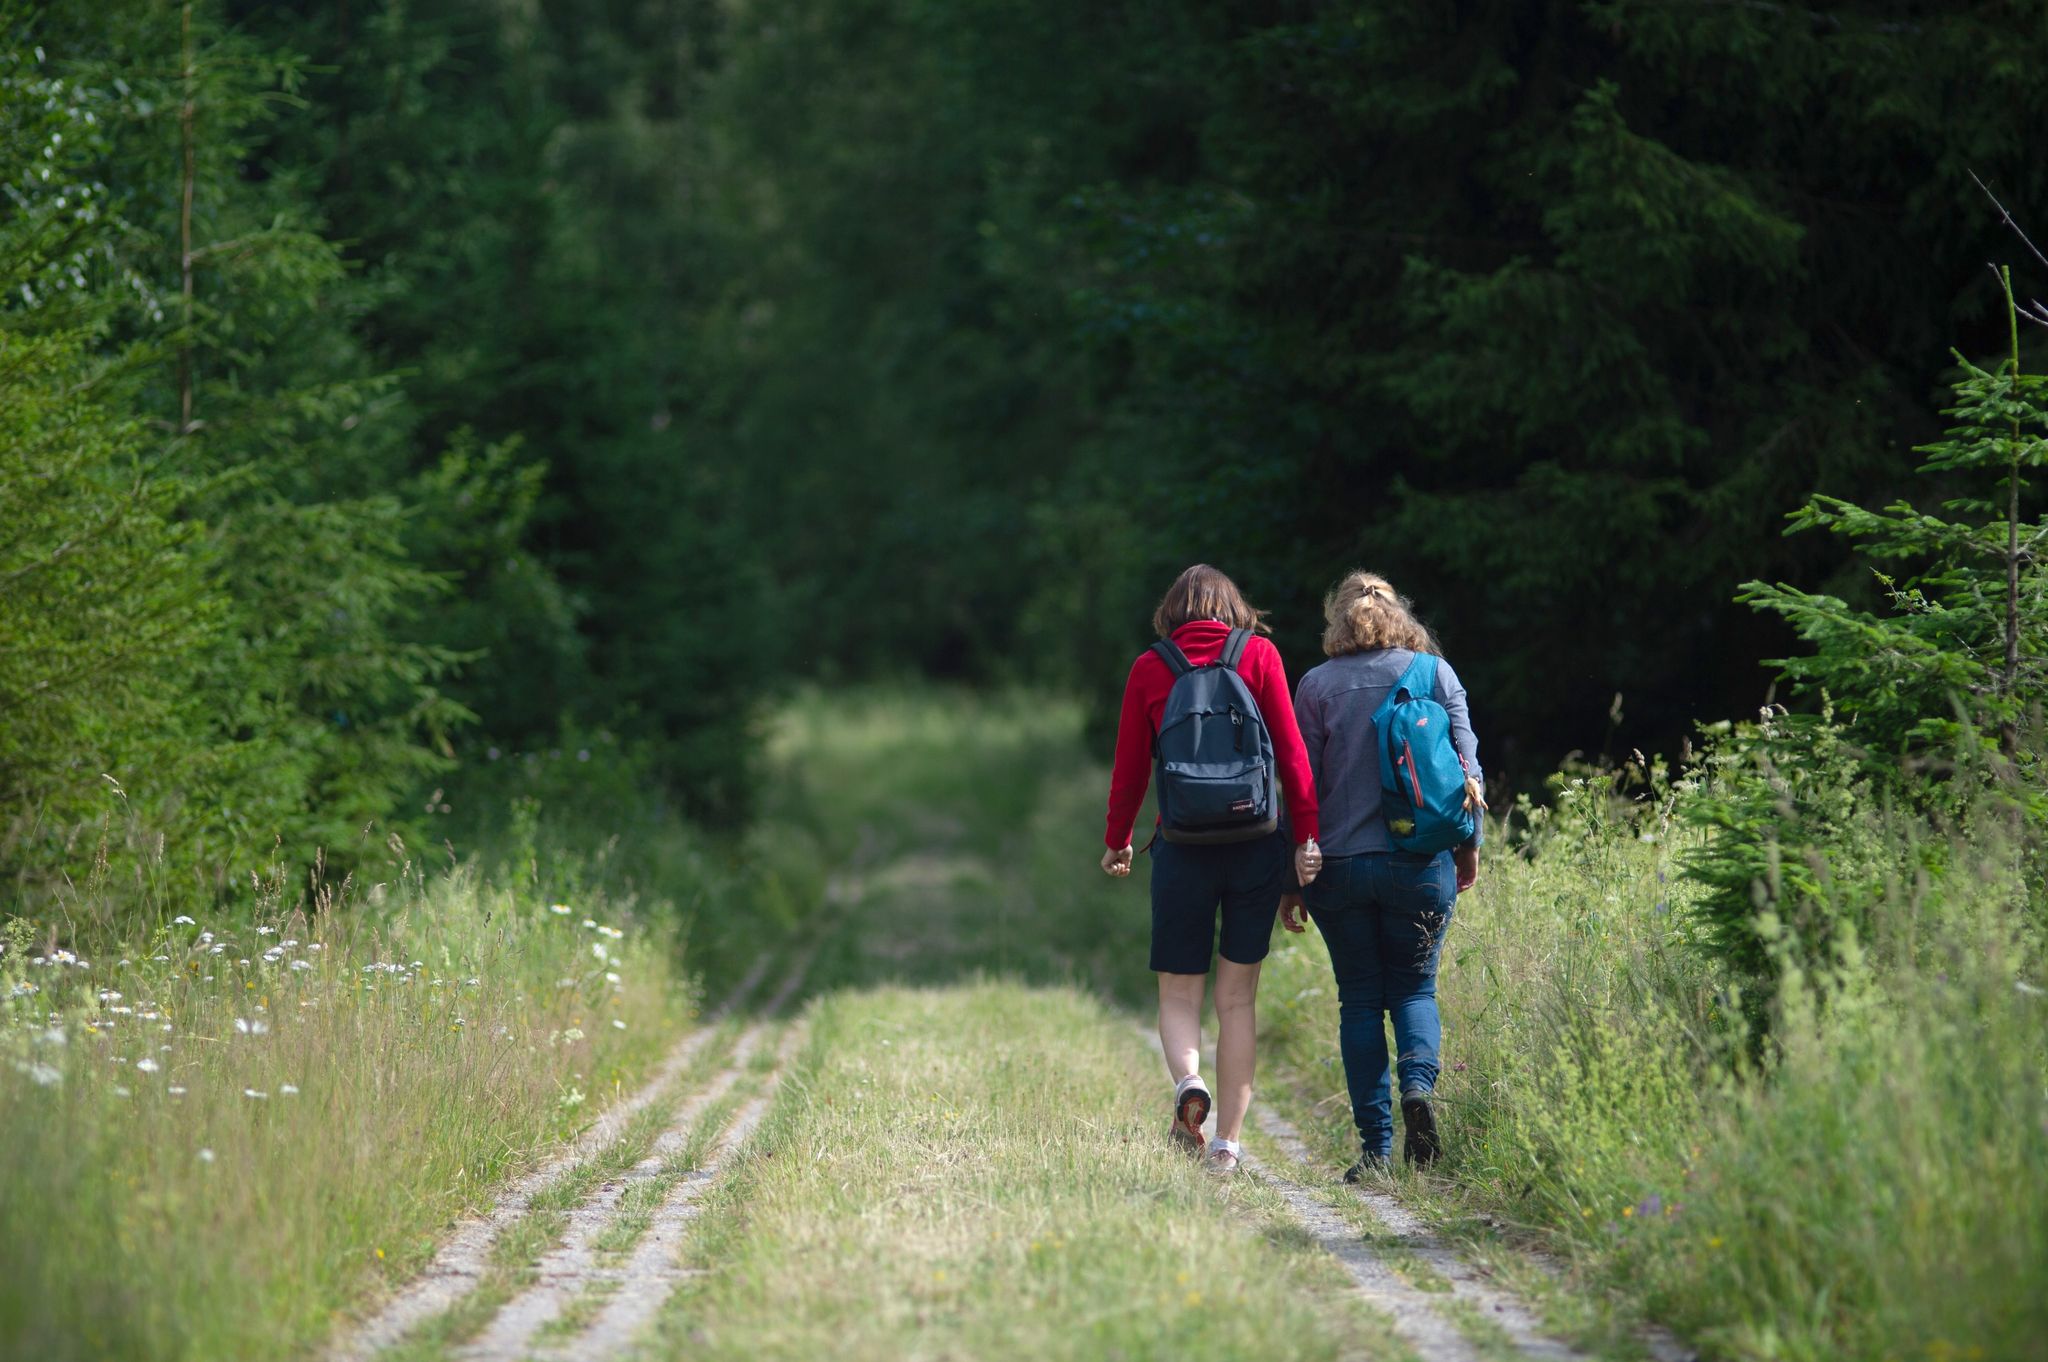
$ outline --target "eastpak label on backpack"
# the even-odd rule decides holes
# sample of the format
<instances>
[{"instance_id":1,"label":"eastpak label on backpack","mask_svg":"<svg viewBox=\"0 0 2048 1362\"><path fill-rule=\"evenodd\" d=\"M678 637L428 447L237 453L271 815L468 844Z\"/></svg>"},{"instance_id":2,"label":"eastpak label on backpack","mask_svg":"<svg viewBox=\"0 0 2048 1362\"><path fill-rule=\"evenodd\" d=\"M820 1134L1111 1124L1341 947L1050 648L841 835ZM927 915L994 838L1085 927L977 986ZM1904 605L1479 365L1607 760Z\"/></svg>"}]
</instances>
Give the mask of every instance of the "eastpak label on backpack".
<instances>
[{"instance_id":1,"label":"eastpak label on backpack","mask_svg":"<svg viewBox=\"0 0 2048 1362\"><path fill-rule=\"evenodd\" d=\"M1237 668L1251 632L1233 628L1216 662L1196 667L1170 638L1152 645L1175 678L1165 703L1155 744L1155 788L1161 816L1161 835L1169 842L1198 844L1249 841L1274 832L1278 825L1274 751L1270 734L1256 702Z\"/></svg>"},{"instance_id":2,"label":"eastpak label on backpack","mask_svg":"<svg viewBox=\"0 0 2048 1362\"><path fill-rule=\"evenodd\" d=\"M1435 698L1438 658L1418 652L1374 715L1382 782L1382 806L1395 850L1431 855L1470 841L1477 831L1476 815L1466 807L1466 767L1454 744L1449 714Z\"/></svg>"}]
</instances>

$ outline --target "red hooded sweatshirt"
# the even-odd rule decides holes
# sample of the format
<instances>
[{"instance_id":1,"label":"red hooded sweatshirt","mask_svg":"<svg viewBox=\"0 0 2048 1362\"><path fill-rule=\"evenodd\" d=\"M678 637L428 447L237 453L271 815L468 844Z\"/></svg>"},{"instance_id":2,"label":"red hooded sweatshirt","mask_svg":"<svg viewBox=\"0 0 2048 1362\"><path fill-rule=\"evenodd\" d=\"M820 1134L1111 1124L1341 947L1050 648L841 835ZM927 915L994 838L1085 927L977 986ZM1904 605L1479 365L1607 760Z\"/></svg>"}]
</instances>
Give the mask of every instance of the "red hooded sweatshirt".
<instances>
[{"instance_id":1,"label":"red hooded sweatshirt","mask_svg":"<svg viewBox=\"0 0 2048 1362\"><path fill-rule=\"evenodd\" d=\"M1133 827L1148 788L1153 762L1152 746L1174 678L1168 665L1149 649L1134 661L1124 691L1107 811L1106 845L1115 851L1131 844ZM1260 710L1271 737L1294 840L1299 844L1315 836L1318 828L1317 794L1305 748L1298 729L1282 660L1273 642L1256 634L1248 642L1238 668ZM1217 620L1187 622L1171 635L1191 663L1199 666L1219 658L1231 627Z\"/></svg>"}]
</instances>

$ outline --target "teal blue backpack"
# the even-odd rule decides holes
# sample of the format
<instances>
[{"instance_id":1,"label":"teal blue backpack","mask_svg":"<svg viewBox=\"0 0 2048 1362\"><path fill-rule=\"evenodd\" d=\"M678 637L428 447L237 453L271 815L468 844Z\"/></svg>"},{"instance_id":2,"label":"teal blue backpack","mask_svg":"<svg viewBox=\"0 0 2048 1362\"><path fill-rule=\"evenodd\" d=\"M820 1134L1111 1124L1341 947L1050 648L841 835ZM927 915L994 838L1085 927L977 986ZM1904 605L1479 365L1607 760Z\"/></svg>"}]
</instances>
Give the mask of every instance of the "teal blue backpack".
<instances>
[{"instance_id":1,"label":"teal blue backpack","mask_svg":"<svg viewBox=\"0 0 2048 1362\"><path fill-rule=\"evenodd\" d=\"M1470 842L1477 830L1476 816L1465 805L1466 768L1453 740L1448 712L1435 698L1438 658L1419 652L1374 715L1381 770L1383 810L1395 850L1430 855Z\"/></svg>"}]
</instances>

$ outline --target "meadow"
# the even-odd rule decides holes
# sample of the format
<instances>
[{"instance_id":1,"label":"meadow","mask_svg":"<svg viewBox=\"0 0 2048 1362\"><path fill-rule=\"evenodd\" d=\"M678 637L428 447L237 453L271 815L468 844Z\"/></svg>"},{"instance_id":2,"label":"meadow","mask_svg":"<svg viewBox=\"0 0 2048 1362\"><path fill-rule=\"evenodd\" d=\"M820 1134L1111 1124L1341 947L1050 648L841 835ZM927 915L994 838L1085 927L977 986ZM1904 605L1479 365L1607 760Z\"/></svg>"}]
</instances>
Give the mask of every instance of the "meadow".
<instances>
[{"instance_id":1,"label":"meadow","mask_svg":"<svg viewBox=\"0 0 2048 1362\"><path fill-rule=\"evenodd\" d=\"M692 1276L661 1311L645 1355L890 1356L1022 1340L1045 1356L1262 1354L1272 1335L1230 1321L1287 1320L1288 1356L1403 1355L1258 1181L1219 1188L1164 1152L1166 1088L1150 1049L1144 882L1108 881L1095 865L1105 771L1084 743L1082 709L1054 698L915 688L800 696L769 725L767 805L743 845L654 859L696 878L688 914L651 895L611 899L561 851L427 871L394 846L387 878L314 900L276 877L206 917L120 934L135 908L94 913L90 885L64 914L8 927L0 1101L0 1347L10 1356L189 1358L301 1356L421 1268L445 1228L632 1091L691 1019L756 954L807 950L803 1043L757 1135L739 1150L681 1251ZM1387 1184L1470 1257L1537 1302L1549 1329L1595 1357L1640 1357L1639 1324L1665 1324L1712 1359L2023 1358L2048 1331L2048 1133L2038 944L1994 844L1954 848L1966 872L1904 886L1822 972L1789 974L1761 1036L1699 923L1682 783L1636 799L1583 772L1495 826L1478 887L1460 899L1444 963L1446 1164ZM1317 937L1280 934L1261 988L1261 1102L1294 1119L1330 1178L1350 1157L1328 968ZM488 1323L607 1169L639 1158L654 1128L643 1121L510 1234L488 1285L401 1355L440 1358ZM630 1244L649 1214L643 1195L597 1243Z\"/></svg>"},{"instance_id":2,"label":"meadow","mask_svg":"<svg viewBox=\"0 0 2048 1362\"><path fill-rule=\"evenodd\" d=\"M281 870L203 914L154 912L136 885L111 876L31 919L9 919L0 956L0 1355L27 1358L214 1358L294 1356L326 1335L338 1311L418 1269L453 1216L488 1203L496 1188L638 1083L699 1004L677 949L677 919L667 905L561 891L579 877L564 864L543 884L517 870L421 865L394 841L379 879L305 891Z\"/></svg>"}]
</instances>

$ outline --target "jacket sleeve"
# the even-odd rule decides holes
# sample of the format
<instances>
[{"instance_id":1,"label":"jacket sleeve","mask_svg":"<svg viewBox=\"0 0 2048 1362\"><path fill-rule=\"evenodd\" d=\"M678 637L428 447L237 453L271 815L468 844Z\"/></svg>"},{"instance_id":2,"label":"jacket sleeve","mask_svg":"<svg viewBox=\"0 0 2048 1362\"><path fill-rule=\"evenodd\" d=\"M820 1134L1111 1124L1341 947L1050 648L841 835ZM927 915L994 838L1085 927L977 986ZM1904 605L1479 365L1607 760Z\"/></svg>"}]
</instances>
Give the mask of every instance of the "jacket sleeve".
<instances>
[{"instance_id":1,"label":"jacket sleeve","mask_svg":"<svg viewBox=\"0 0 2048 1362\"><path fill-rule=\"evenodd\" d=\"M1115 851L1131 844L1133 827L1150 780L1152 730L1147 708L1146 665L1150 654L1143 654L1134 662L1124 689L1108 800L1105 845Z\"/></svg>"},{"instance_id":2,"label":"jacket sleeve","mask_svg":"<svg viewBox=\"0 0 2048 1362\"><path fill-rule=\"evenodd\" d=\"M1264 639L1255 639L1247 658L1255 659L1252 674L1247 677L1274 745L1279 778L1284 791L1292 839L1298 844L1314 838L1318 832L1318 800L1313 773L1287 685L1283 661L1276 647Z\"/></svg>"},{"instance_id":3,"label":"jacket sleeve","mask_svg":"<svg viewBox=\"0 0 2048 1362\"><path fill-rule=\"evenodd\" d=\"M1453 742L1469 776L1484 786L1485 778L1478 756L1478 741L1470 720L1468 696L1464 686L1447 660L1439 658L1437 672L1437 698L1444 707L1451 721ZM1483 818L1471 844L1477 845L1483 836Z\"/></svg>"},{"instance_id":4,"label":"jacket sleeve","mask_svg":"<svg viewBox=\"0 0 2048 1362\"><path fill-rule=\"evenodd\" d=\"M1323 696L1306 674L1295 692L1294 703L1298 729L1303 741L1313 780L1320 790L1320 774L1323 768L1328 739L1328 729L1323 707Z\"/></svg>"}]
</instances>

